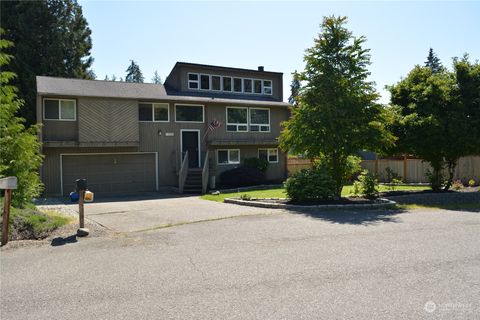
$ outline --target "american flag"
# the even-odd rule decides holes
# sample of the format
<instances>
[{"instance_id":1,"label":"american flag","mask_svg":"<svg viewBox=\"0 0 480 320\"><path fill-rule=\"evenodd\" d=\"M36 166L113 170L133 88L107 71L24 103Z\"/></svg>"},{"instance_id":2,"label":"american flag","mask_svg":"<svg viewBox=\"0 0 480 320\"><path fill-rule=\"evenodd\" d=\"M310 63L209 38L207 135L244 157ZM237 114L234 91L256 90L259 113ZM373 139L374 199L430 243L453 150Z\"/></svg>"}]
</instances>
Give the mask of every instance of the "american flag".
<instances>
[{"instance_id":1,"label":"american flag","mask_svg":"<svg viewBox=\"0 0 480 320\"><path fill-rule=\"evenodd\" d=\"M214 119L208 126L208 130L212 132L221 126L221 123L216 119Z\"/></svg>"}]
</instances>

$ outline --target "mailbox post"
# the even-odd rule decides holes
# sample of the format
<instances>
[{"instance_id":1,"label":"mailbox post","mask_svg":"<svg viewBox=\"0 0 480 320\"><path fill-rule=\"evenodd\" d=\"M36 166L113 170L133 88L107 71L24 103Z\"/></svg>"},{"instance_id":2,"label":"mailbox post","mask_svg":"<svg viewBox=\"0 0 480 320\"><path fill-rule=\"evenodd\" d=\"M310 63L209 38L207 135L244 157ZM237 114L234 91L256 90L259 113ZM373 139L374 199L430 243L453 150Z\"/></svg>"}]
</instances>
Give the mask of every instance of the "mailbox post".
<instances>
[{"instance_id":1,"label":"mailbox post","mask_svg":"<svg viewBox=\"0 0 480 320\"><path fill-rule=\"evenodd\" d=\"M2 246L8 243L9 225L9 218L11 201L12 191L13 189L17 189L17 177L8 177L0 179L0 189L5 189L3 214L2 229L2 233L1 244Z\"/></svg>"},{"instance_id":2,"label":"mailbox post","mask_svg":"<svg viewBox=\"0 0 480 320\"><path fill-rule=\"evenodd\" d=\"M87 180L85 179L77 179L76 182L76 191L78 192L79 198L79 228L77 231L77 235L80 236L87 236L89 233L89 229L85 228L84 219L84 200L85 192L87 188Z\"/></svg>"}]
</instances>

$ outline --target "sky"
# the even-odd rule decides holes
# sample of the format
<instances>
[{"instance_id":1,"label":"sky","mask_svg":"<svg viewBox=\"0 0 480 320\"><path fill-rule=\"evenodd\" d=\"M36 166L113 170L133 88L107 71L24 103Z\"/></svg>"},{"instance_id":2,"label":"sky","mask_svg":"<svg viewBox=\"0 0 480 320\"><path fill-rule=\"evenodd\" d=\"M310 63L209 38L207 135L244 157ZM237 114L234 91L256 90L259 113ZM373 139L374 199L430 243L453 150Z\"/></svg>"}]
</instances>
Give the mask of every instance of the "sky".
<instances>
[{"instance_id":1,"label":"sky","mask_svg":"<svg viewBox=\"0 0 480 320\"><path fill-rule=\"evenodd\" d=\"M352 31L354 36L366 36L365 47L371 49L371 80L375 81L383 103L388 103L389 95L384 86L396 83L416 65L424 63L430 47L434 49L443 64L450 67L452 58L468 53L473 60L480 59L480 2L426 2L394 2L380 1L376 2L266 1L191 2L177 1L95 1L79 0L92 32L93 49L91 53L95 60L92 67L99 79L115 74L117 78L125 76L125 70L133 59L138 63L145 77L145 82L150 82L155 69L164 80L177 61L253 69L263 65L266 71L282 72L284 76L284 102L290 94L291 73L304 68L303 56L306 49L313 46L313 39L318 35L323 17L330 15L348 16L347 28Z\"/></svg>"}]
</instances>

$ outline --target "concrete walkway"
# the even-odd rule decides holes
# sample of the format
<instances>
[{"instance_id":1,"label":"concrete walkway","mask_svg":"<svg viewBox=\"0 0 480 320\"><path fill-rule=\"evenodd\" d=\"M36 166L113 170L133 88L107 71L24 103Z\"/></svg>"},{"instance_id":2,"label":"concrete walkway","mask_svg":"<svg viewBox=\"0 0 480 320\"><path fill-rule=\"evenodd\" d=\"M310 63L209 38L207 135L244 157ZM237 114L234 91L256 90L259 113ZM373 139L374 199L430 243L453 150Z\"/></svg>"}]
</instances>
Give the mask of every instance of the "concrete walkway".
<instances>
[{"instance_id":1,"label":"concrete walkway","mask_svg":"<svg viewBox=\"0 0 480 320\"><path fill-rule=\"evenodd\" d=\"M148 197L140 197L118 198L105 199L100 202L89 203L85 204L85 210L86 218L95 222L111 230L119 232L130 232L141 231L160 228L168 226L196 222L223 219L238 216L276 213L280 210L267 209L248 207L203 200L196 196L180 196L172 195L164 196L155 195ZM64 204L57 206L44 206L48 209L61 209L58 211L68 212L78 214L78 204Z\"/></svg>"}]
</instances>

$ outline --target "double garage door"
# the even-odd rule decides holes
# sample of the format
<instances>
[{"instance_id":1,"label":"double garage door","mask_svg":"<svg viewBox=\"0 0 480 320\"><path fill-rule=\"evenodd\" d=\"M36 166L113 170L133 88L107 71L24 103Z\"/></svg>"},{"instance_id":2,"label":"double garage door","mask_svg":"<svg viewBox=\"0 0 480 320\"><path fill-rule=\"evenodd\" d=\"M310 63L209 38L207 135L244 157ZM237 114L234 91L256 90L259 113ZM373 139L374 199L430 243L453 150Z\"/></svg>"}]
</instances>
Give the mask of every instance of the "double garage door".
<instances>
[{"instance_id":1,"label":"double garage door","mask_svg":"<svg viewBox=\"0 0 480 320\"><path fill-rule=\"evenodd\" d=\"M64 195L68 195L71 191L75 190L75 180L82 178L87 179L88 189L98 195L124 195L133 193L157 191L156 153L138 153L124 154L118 153L116 154L65 154L61 155L62 167L62 189Z\"/></svg>"}]
</instances>

